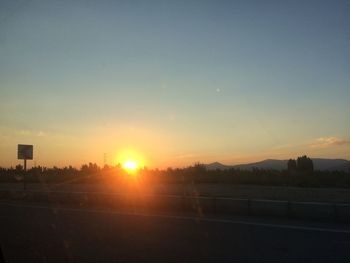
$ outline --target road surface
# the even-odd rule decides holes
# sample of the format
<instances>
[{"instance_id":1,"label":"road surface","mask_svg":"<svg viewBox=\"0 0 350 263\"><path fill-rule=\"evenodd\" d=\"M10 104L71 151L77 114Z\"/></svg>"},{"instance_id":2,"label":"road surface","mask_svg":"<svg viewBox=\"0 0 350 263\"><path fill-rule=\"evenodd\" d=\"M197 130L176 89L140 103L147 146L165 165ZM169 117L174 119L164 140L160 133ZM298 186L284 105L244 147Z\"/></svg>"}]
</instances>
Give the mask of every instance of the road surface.
<instances>
[{"instance_id":1,"label":"road surface","mask_svg":"<svg viewBox=\"0 0 350 263\"><path fill-rule=\"evenodd\" d=\"M0 206L0 242L5 262L188 262L346 262L350 262L350 227L343 225L321 224L314 224L303 222L271 221L274 219L256 219L239 217L233 218L198 218L189 216L158 214L130 214L103 210L45 206L38 204L15 203L1 201Z\"/></svg>"}]
</instances>

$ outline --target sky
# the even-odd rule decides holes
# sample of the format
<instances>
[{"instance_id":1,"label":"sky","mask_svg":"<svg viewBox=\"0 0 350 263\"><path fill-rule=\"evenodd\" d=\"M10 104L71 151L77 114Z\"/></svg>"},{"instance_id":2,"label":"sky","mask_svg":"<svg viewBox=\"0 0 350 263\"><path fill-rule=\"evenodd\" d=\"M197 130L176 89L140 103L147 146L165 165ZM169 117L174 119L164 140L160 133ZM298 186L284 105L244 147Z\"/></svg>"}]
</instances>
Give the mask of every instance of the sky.
<instances>
[{"instance_id":1,"label":"sky","mask_svg":"<svg viewBox=\"0 0 350 263\"><path fill-rule=\"evenodd\" d=\"M21 163L17 158L17 144L34 144L34 159L29 165L60 166L72 165L77 167L88 162L115 164L125 157L136 158L149 167L182 167L198 162L206 163L217 161L227 164L243 163L268 159L287 159L306 154L313 157L350 159L350 1L189 1L117 1L76 1L0 0L0 166L7 167Z\"/></svg>"}]
</instances>

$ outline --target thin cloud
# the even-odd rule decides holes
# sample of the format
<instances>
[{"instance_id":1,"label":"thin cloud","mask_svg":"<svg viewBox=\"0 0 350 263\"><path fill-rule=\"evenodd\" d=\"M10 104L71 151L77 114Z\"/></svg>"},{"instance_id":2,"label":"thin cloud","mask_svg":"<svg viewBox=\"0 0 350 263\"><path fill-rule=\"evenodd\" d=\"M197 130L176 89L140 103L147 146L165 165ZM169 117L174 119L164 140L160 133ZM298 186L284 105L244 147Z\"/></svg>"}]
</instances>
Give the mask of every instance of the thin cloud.
<instances>
[{"instance_id":1,"label":"thin cloud","mask_svg":"<svg viewBox=\"0 0 350 263\"><path fill-rule=\"evenodd\" d=\"M296 145L292 144L285 144L281 145L278 145L274 147L271 148L271 150L279 150L288 149L296 147Z\"/></svg>"},{"instance_id":2,"label":"thin cloud","mask_svg":"<svg viewBox=\"0 0 350 263\"><path fill-rule=\"evenodd\" d=\"M46 133L42 131L39 131L37 134L38 137L42 137L46 136Z\"/></svg>"},{"instance_id":3,"label":"thin cloud","mask_svg":"<svg viewBox=\"0 0 350 263\"><path fill-rule=\"evenodd\" d=\"M20 136L32 137L36 136L39 137L43 137L48 135L47 133L41 130L40 131L26 130L16 130L15 133L15 135Z\"/></svg>"},{"instance_id":4,"label":"thin cloud","mask_svg":"<svg viewBox=\"0 0 350 263\"><path fill-rule=\"evenodd\" d=\"M19 130L15 131L16 135L24 136L28 136L32 135L32 132L29 130Z\"/></svg>"},{"instance_id":5,"label":"thin cloud","mask_svg":"<svg viewBox=\"0 0 350 263\"><path fill-rule=\"evenodd\" d=\"M181 159L194 158L198 156L199 155L193 154L183 154L185 155L179 155L174 157L177 159Z\"/></svg>"},{"instance_id":6,"label":"thin cloud","mask_svg":"<svg viewBox=\"0 0 350 263\"><path fill-rule=\"evenodd\" d=\"M314 148L316 147L320 148L336 146L345 145L350 144L350 140L340 138L332 136L333 137L323 137L317 138L314 142L309 145Z\"/></svg>"}]
</instances>

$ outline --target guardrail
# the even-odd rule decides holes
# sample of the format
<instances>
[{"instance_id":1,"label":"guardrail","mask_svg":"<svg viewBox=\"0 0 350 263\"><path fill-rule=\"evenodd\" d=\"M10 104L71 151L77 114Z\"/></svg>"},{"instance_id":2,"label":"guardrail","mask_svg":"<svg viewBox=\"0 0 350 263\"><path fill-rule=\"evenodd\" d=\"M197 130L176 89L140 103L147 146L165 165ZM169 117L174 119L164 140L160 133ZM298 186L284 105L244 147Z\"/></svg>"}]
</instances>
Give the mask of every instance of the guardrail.
<instances>
[{"instance_id":1,"label":"guardrail","mask_svg":"<svg viewBox=\"0 0 350 263\"><path fill-rule=\"evenodd\" d=\"M137 194L90 192L45 191L36 191L28 190L24 191L18 190L0 190L0 199L11 200L22 200L38 202L45 202L61 204L72 204L82 206L98 206L122 209L137 212L160 211L174 211L191 212L199 214L221 214L244 215L267 216L329 221L350 222L350 203L305 202L297 202L274 200L248 199L227 198L204 196L194 196Z\"/></svg>"}]
</instances>

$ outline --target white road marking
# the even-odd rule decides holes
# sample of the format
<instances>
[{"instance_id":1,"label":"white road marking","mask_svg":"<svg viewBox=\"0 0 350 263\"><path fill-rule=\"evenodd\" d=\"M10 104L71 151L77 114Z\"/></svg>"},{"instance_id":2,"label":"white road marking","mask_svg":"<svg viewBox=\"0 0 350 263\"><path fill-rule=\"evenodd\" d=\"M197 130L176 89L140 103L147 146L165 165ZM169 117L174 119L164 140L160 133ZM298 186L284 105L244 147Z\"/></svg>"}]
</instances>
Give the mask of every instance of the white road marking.
<instances>
[{"instance_id":1,"label":"white road marking","mask_svg":"<svg viewBox=\"0 0 350 263\"><path fill-rule=\"evenodd\" d=\"M52 207L39 205L19 204L0 202L0 205L29 208L50 210L54 209L57 211L61 210L64 211L94 213L108 214L124 216L129 216L150 217L170 219L180 220L197 221L228 224L236 224L256 226L272 228L295 230L311 231L320 232L335 233L350 234L350 230L344 229L327 228L313 227L283 224L264 223L258 222L249 222L240 220L228 219L215 218L203 217L185 216L181 216L162 214L133 213L127 212L118 212L109 210L87 209L82 208Z\"/></svg>"}]
</instances>

